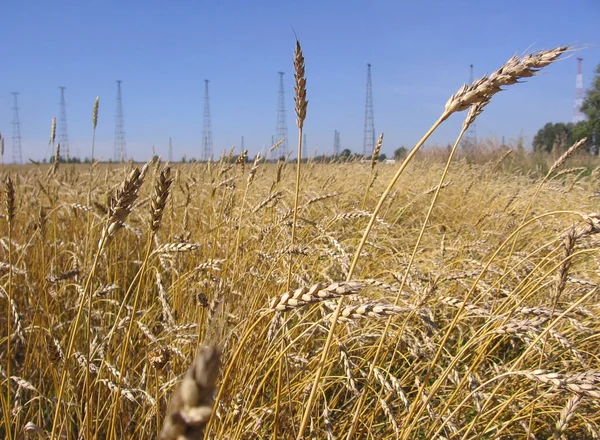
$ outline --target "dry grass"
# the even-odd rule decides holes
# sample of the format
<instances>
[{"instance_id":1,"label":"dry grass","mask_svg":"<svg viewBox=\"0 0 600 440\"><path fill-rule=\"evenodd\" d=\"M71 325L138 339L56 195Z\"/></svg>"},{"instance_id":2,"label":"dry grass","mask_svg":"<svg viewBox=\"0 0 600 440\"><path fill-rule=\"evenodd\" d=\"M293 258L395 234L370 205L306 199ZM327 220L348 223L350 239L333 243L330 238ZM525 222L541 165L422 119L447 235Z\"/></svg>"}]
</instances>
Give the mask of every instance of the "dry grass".
<instances>
[{"instance_id":1,"label":"dry grass","mask_svg":"<svg viewBox=\"0 0 600 440\"><path fill-rule=\"evenodd\" d=\"M0 317L1 438L110 438L220 439L291 438L597 438L600 434L600 310L598 306L600 217L597 213L597 172L587 172L558 155L538 178L526 161L500 150L478 165L465 158L451 159L455 150L441 159L423 153L400 165L348 163L267 164L257 159L249 169L227 155L209 164L81 165L45 166L4 167L3 217L0 221L0 299L5 311ZM448 103L446 112L470 109L464 130L501 85L509 85L556 59L556 50L513 60L493 75L461 89ZM298 128L307 116L304 61L299 44L295 51ZM98 122L97 100L92 129Z\"/></svg>"}]
</instances>

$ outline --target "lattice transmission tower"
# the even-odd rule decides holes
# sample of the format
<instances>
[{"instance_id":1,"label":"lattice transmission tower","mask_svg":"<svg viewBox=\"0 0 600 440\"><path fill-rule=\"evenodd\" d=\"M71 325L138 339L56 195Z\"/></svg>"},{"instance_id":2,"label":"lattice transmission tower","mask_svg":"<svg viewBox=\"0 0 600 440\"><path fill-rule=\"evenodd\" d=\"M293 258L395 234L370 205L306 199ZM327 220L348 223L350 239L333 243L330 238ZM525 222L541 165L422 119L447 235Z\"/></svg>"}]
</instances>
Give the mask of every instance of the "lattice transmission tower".
<instances>
[{"instance_id":1,"label":"lattice transmission tower","mask_svg":"<svg viewBox=\"0 0 600 440\"><path fill-rule=\"evenodd\" d=\"M169 164L173 162L173 146L171 137L169 137L168 157Z\"/></svg>"},{"instance_id":2,"label":"lattice transmission tower","mask_svg":"<svg viewBox=\"0 0 600 440\"><path fill-rule=\"evenodd\" d=\"M334 136L333 155L336 157L340 155L340 134L338 130L334 130Z\"/></svg>"},{"instance_id":3,"label":"lattice transmission tower","mask_svg":"<svg viewBox=\"0 0 600 440\"><path fill-rule=\"evenodd\" d=\"M13 98L13 119L12 123L13 129L12 143L13 151L13 163L18 164L22 164L21 126L20 117L20 111L18 102L18 98L19 92L12 92Z\"/></svg>"},{"instance_id":4,"label":"lattice transmission tower","mask_svg":"<svg viewBox=\"0 0 600 440\"><path fill-rule=\"evenodd\" d=\"M276 135L275 142L283 141L278 148L281 156L287 157L288 153L287 127L286 116L285 100L284 87L284 72L278 72L280 79L279 83L278 100L277 118Z\"/></svg>"},{"instance_id":5,"label":"lattice transmission tower","mask_svg":"<svg viewBox=\"0 0 600 440\"><path fill-rule=\"evenodd\" d=\"M363 156L369 156L373 153L375 145L375 133L373 109L372 83L371 76L371 64L367 64L368 69L367 72L367 86L366 99L365 114L364 133Z\"/></svg>"},{"instance_id":6,"label":"lattice transmission tower","mask_svg":"<svg viewBox=\"0 0 600 440\"><path fill-rule=\"evenodd\" d=\"M127 158L125 137L124 120L122 101L121 80L117 80L117 102L115 120L114 152L113 160L117 162L120 161L124 162Z\"/></svg>"},{"instance_id":7,"label":"lattice transmission tower","mask_svg":"<svg viewBox=\"0 0 600 440\"><path fill-rule=\"evenodd\" d=\"M65 157L68 163L70 156L70 148L68 134L68 128L66 110L65 91L66 87L63 86L59 86L60 92L60 110L59 114L60 116L58 130L59 131L58 135L59 143L62 149L65 153Z\"/></svg>"},{"instance_id":8,"label":"lattice transmission tower","mask_svg":"<svg viewBox=\"0 0 600 440\"><path fill-rule=\"evenodd\" d=\"M586 118L584 114L581 109L583 105L584 99L583 76L582 68L582 64L583 58L577 58L578 63L578 67L576 79L576 87L574 109L573 123L577 124L578 123L584 121Z\"/></svg>"},{"instance_id":9,"label":"lattice transmission tower","mask_svg":"<svg viewBox=\"0 0 600 440\"><path fill-rule=\"evenodd\" d=\"M464 149L470 150L474 148L477 144L476 123L474 120L469 127L469 128L463 139L462 145ZM474 80L474 67L472 63L470 66L470 84L473 84Z\"/></svg>"},{"instance_id":10,"label":"lattice transmission tower","mask_svg":"<svg viewBox=\"0 0 600 440\"><path fill-rule=\"evenodd\" d=\"M203 122L203 150L202 157L204 161L212 160L213 154L213 145L212 128L210 107L209 88L209 80L205 79L204 111Z\"/></svg>"}]
</instances>

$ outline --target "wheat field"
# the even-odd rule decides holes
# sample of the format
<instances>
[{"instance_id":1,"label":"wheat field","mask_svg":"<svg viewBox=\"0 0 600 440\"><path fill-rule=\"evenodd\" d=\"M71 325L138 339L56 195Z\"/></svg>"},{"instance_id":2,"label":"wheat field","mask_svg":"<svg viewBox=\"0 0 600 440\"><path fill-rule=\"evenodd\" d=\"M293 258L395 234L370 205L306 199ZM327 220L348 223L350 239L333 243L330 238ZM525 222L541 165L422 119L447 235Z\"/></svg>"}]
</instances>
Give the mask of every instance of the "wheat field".
<instances>
[{"instance_id":1,"label":"wheat field","mask_svg":"<svg viewBox=\"0 0 600 440\"><path fill-rule=\"evenodd\" d=\"M0 344L1 438L198 439L343 439L600 438L600 351L598 182L600 165L573 146L565 154L536 160L518 151L495 150L473 162L456 152L462 132L452 150L436 154L419 151L425 137L402 163L377 163L382 134L372 161L276 162L233 160L234 150L209 163L166 164L156 157L145 163L27 166L3 166L0 230ZM567 47L510 60L498 70L453 94L434 129L453 113L469 109L463 133L501 87L511 85L555 61ZM297 115L300 141L308 103L302 51L298 42L295 54ZM98 123L98 100L91 127Z\"/></svg>"}]
</instances>

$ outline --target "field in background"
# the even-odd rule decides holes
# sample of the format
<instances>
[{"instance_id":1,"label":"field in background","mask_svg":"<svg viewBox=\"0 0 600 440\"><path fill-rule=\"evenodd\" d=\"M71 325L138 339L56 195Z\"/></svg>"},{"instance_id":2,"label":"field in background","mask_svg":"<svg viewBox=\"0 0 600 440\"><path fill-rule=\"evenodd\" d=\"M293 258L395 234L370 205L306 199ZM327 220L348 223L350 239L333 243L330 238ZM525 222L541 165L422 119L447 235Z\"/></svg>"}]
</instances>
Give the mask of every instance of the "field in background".
<instances>
[{"instance_id":1,"label":"field in background","mask_svg":"<svg viewBox=\"0 0 600 440\"><path fill-rule=\"evenodd\" d=\"M130 209L109 232L111 198L137 165L60 165L52 175L49 167L6 167L14 186L14 206L9 183L3 185L0 249L1 270L0 363L1 438L44 435L53 430L74 439L88 431L99 438L155 438L162 427L169 399L200 344L214 343L222 350L218 400L206 437L222 439L295 438L338 296L347 295L305 436L323 439L343 438L353 428L355 438L525 438L530 431L538 438L599 438L600 363L599 254L598 180L600 172L585 156L565 165L541 180L556 158L536 158L496 151L475 161L462 158L453 163L420 240L420 233L443 168L442 158L425 152L407 167L379 214L349 284L343 284L355 250L376 203L399 164L306 164L302 167L296 237L290 242L296 172L294 164L236 164L223 157L219 163L172 165L170 188L157 160L137 180L140 195L126 200Z\"/></svg>"}]
</instances>

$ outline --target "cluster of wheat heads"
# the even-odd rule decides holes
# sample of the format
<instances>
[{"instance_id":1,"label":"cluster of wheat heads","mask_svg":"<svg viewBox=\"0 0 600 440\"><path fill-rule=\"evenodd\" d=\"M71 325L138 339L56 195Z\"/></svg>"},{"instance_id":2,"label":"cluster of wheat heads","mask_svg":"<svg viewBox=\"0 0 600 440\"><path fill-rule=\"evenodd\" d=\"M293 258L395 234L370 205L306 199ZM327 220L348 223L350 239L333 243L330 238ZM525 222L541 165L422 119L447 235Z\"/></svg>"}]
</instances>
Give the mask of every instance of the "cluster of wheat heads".
<instances>
[{"instance_id":1,"label":"cluster of wheat heads","mask_svg":"<svg viewBox=\"0 0 600 440\"><path fill-rule=\"evenodd\" d=\"M449 159L446 165L414 157L423 140L400 167L355 163L266 164L259 156L249 168L233 158L233 150L206 164L164 164L158 159L145 164L58 166L50 173L38 166L4 168L0 230L0 301L6 312L0 315L1 438L82 438L202 438L235 439L272 438L594 438L600 431L598 264L597 169L587 173L562 167L567 157L561 157L545 178L498 171L497 161L477 166ZM470 109L465 128L501 86L510 84L555 60L566 48L510 60L502 69L453 95L444 113ZM298 127L302 128L307 110L304 58L298 43L295 58ZM98 124L99 100L95 100L92 129Z\"/></svg>"}]
</instances>

